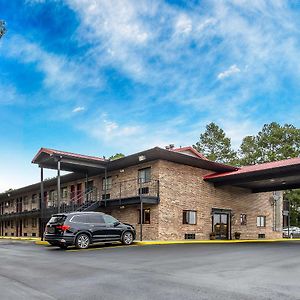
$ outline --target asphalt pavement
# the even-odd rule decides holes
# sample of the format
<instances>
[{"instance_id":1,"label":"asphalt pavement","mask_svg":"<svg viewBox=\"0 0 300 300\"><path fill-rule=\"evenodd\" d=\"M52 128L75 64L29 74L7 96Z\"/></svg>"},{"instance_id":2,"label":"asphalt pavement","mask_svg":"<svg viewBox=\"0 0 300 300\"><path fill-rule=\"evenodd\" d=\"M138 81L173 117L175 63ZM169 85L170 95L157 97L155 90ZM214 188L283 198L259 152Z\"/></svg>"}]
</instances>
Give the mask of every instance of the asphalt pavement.
<instances>
[{"instance_id":1,"label":"asphalt pavement","mask_svg":"<svg viewBox=\"0 0 300 300\"><path fill-rule=\"evenodd\" d=\"M116 247L100 246L85 250L77 251L69 250L65 251L57 248L36 245L31 242L21 242L0 240L0 300L45 299L132 299L136 300L151 299L240 299L300 299L300 242L295 241L275 243L212 244L169 245Z\"/></svg>"}]
</instances>

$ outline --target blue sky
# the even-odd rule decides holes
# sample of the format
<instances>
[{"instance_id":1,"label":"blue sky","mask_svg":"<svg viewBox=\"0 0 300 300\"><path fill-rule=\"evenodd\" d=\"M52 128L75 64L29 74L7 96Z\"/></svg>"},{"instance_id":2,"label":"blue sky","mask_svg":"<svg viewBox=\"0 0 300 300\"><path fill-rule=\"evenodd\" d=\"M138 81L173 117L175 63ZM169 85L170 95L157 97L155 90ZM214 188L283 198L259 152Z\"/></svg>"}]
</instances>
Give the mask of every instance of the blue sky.
<instances>
[{"instance_id":1,"label":"blue sky","mask_svg":"<svg viewBox=\"0 0 300 300\"><path fill-rule=\"evenodd\" d=\"M128 154L155 146L162 146L172 143L178 146L190 145L196 142L205 125L212 121L221 126L232 140L234 147L238 147L244 135L256 134L263 124L274 121L300 126L300 1L266 1L260 0L206 1L80 0L0 0L0 18L7 22L7 33L0 41L0 192L11 187L15 188L38 181L39 170L29 162L40 147L48 147L92 155L109 156L117 152Z\"/></svg>"}]
</instances>

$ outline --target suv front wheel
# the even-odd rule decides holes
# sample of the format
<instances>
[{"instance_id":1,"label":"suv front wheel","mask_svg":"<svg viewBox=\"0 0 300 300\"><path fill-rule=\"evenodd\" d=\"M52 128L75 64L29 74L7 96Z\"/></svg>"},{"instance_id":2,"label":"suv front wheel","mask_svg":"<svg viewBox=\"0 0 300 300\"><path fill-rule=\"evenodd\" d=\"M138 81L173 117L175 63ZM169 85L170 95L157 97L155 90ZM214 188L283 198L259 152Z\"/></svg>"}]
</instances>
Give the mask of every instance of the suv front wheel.
<instances>
[{"instance_id":1,"label":"suv front wheel","mask_svg":"<svg viewBox=\"0 0 300 300\"><path fill-rule=\"evenodd\" d=\"M76 239L75 244L76 248L81 249L86 249L88 248L90 243L90 239L88 235L84 233L80 234L79 234Z\"/></svg>"},{"instance_id":2,"label":"suv front wheel","mask_svg":"<svg viewBox=\"0 0 300 300\"><path fill-rule=\"evenodd\" d=\"M122 237L122 243L126 245L129 245L133 243L133 236L132 232L128 231L124 232L124 233Z\"/></svg>"}]
</instances>

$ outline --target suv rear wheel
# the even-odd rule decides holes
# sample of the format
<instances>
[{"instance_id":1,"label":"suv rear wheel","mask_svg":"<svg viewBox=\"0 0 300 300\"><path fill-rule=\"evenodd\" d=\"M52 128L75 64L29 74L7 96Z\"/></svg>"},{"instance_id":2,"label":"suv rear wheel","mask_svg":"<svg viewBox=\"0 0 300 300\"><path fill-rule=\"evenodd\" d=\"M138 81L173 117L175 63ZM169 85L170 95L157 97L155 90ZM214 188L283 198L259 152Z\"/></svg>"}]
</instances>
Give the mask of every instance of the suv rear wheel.
<instances>
[{"instance_id":1,"label":"suv rear wheel","mask_svg":"<svg viewBox=\"0 0 300 300\"><path fill-rule=\"evenodd\" d=\"M76 239L75 244L76 248L81 249L86 249L88 248L90 243L90 239L88 235L84 233L80 234L79 234Z\"/></svg>"},{"instance_id":2,"label":"suv rear wheel","mask_svg":"<svg viewBox=\"0 0 300 300\"><path fill-rule=\"evenodd\" d=\"M126 245L128 245L132 244L133 240L133 236L132 232L128 231L124 232L124 233L122 237L122 243Z\"/></svg>"}]
</instances>

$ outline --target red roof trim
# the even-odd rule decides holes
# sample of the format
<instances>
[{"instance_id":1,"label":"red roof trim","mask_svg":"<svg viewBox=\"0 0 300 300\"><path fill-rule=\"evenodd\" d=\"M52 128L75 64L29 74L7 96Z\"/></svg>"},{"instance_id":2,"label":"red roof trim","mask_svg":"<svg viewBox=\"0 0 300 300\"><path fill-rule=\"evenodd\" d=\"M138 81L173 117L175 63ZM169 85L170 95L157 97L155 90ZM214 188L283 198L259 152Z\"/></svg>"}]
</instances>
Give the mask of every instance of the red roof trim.
<instances>
[{"instance_id":1,"label":"red roof trim","mask_svg":"<svg viewBox=\"0 0 300 300\"><path fill-rule=\"evenodd\" d=\"M199 152L191 146L188 146L179 148L171 149L171 151L177 152L190 151L196 155L198 157L205 160L208 160L203 154Z\"/></svg>"},{"instance_id":2,"label":"red roof trim","mask_svg":"<svg viewBox=\"0 0 300 300\"><path fill-rule=\"evenodd\" d=\"M295 165L300 165L300 157L296 158L294 158L277 161L259 164L246 166L242 167L239 169L235 171L220 173L215 173L207 175L203 177L205 179L209 179L226 177L241 174L253 173L265 170L277 168L290 166Z\"/></svg>"},{"instance_id":3,"label":"red roof trim","mask_svg":"<svg viewBox=\"0 0 300 300\"><path fill-rule=\"evenodd\" d=\"M75 158L88 159L96 160L101 162L106 161L102 158L93 156L84 155L71 152L62 151L53 149L45 148L41 148L35 156L32 161L33 164L37 158L43 153L46 153L50 155L56 155L71 156Z\"/></svg>"}]
</instances>

